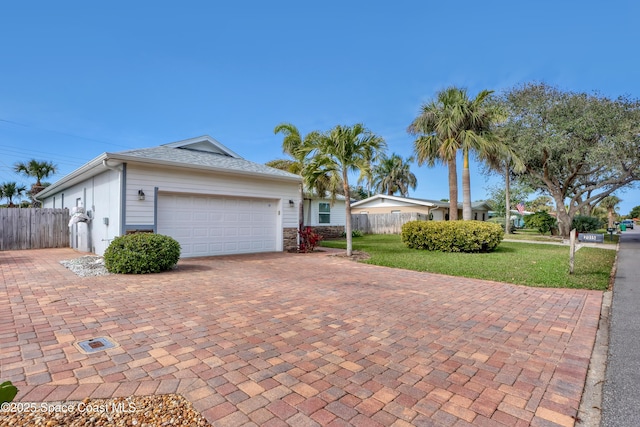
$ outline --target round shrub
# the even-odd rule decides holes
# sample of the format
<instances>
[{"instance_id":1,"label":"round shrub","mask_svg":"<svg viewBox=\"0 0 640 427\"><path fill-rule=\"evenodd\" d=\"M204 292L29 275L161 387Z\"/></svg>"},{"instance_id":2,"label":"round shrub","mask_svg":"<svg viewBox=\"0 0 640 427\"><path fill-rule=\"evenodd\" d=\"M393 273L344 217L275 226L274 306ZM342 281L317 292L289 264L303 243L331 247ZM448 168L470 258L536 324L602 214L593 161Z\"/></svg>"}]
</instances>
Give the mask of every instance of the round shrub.
<instances>
[{"instance_id":1,"label":"round shrub","mask_svg":"<svg viewBox=\"0 0 640 427\"><path fill-rule=\"evenodd\" d=\"M543 211L539 211L535 213L524 217L525 228L530 228L537 229L542 235L550 231L553 235L553 230L557 228L557 220L547 212Z\"/></svg>"},{"instance_id":2,"label":"round shrub","mask_svg":"<svg viewBox=\"0 0 640 427\"><path fill-rule=\"evenodd\" d=\"M402 240L409 248L446 252L486 252L493 251L501 241L504 235L502 228L499 224L480 221L410 221L403 225L401 234Z\"/></svg>"},{"instance_id":3,"label":"round shrub","mask_svg":"<svg viewBox=\"0 0 640 427\"><path fill-rule=\"evenodd\" d=\"M123 274L141 274L161 272L171 269L178 261L181 249L180 244L174 239L168 236L149 233L137 233L116 237L111 243L104 254L105 266L109 272Z\"/></svg>"}]
</instances>

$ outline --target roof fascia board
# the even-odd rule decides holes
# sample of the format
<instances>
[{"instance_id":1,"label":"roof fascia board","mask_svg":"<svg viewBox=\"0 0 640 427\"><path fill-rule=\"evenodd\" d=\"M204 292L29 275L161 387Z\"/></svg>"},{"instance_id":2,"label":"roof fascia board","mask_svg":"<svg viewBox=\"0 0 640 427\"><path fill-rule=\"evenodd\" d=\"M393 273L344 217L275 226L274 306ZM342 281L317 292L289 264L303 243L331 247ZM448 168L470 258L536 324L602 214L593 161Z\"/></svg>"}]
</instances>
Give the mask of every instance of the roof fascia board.
<instances>
[{"instance_id":1,"label":"roof fascia board","mask_svg":"<svg viewBox=\"0 0 640 427\"><path fill-rule=\"evenodd\" d=\"M103 160L111 160L124 162L148 164L163 165L189 169L212 171L229 174L235 174L274 180L281 181L301 182L301 178L296 176L290 176L268 175L258 172L225 169L208 166L179 163L154 159L147 159L115 153L103 153L79 168L73 171L39 193L36 199L41 200L58 191L63 190L73 185L77 182L91 177L103 172L102 164ZM244 160L240 156L239 159Z\"/></svg>"},{"instance_id":2,"label":"roof fascia board","mask_svg":"<svg viewBox=\"0 0 640 427\"><path fill-rule=\"evenodd\" d=\"M82 180L98 174L91 171L102 164L103 160L108 159L109 153L102 153L102 154L91 160L79 168L71 172L60 179L37 194L37 199L42 200L41 197L48 197L49 194L54 193L60 188L64 189L75 184L74 180L78 179Z\"/></svg>"},{"instance_id":3,"label":"roof fascia board","mask_svg":"<svg viewBox=\"0 0 640 427\"><path fill-rule=\"evenodd\" d=\"M271 175L258 172L246 171L208 166L193 164L179 163L165 160L151 159L147 159L135 156L131 156L116 153L108 155L108 159L113 160L117 160L129 163L135 163L170 166L180 168L209 171L214 171L227 174L233 174L250 176L255 177L259 177L263 179L268 179L301 182L302 177L294 176L289 176Z\"/></svg>"},{"instance_id":4,"label":"roof fascia board","mask_svg":"<svg viewBox=\"0 0 640 427\"><path fill-rule=\"evenodd\" d=\"M407 198L387 195L378 194L358 202L351 205L354 207L358 207L362 205L366 205L366 203L379 199L387 199L406 203L419 205L423 206L432 207L437 206L436 204L416 199Z\"/></svg>"}]
</instances>

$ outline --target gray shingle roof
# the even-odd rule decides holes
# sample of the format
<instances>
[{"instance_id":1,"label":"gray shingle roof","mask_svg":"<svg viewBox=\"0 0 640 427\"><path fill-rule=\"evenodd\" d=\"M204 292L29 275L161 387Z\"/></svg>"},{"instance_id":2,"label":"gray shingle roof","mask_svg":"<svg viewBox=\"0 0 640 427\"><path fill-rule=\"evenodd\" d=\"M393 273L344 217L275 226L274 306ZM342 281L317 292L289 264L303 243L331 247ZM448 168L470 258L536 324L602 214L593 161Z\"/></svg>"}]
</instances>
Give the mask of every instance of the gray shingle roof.
<instances>
[{"instance_id":1,"label":"gray shingle roof","mask_svg":"<svg viewBox=\"0 0 640 427\"><path fill-rule=\"evenodd\" d=\"M240 158L235 158L221 154L190 149L176 148L164 146L155 147L142 149L137 149L113 153L116 157L119 155L147 160L173 163L177 165L192 166L201 166L201 167L240 172L269 175L277 177L296 178L300 177L291 173Z\"/></svg>"}]
</instances>

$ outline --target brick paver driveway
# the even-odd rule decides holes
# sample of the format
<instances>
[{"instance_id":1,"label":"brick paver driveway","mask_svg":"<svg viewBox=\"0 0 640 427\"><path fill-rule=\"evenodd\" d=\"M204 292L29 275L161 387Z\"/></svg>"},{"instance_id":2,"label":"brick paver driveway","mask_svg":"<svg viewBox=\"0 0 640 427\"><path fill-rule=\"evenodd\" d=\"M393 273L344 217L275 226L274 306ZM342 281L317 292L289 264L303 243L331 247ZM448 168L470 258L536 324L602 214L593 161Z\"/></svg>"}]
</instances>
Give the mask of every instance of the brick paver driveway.
<instances>
[{"instance_id":1,"label":"brick paver driveway","mask_svg":"<svg viewBox=\"0 0 640 427\"><path fill-rule=\"evenodd\" d=\"M1 348L0 379L13 381L20 387L19 401L50 401L180 392L214 425L367 425L539 425L573 426L597 329L602 293L593 291L540 289L371 266L324 254L272 254L183 260L176 271L157 275L80 278L57 263L81 255L69 249L0 252L0 342ZM78 351L72 342L104 335L115 340L120 347L87 355Z\"/></svg>"}]
</instances>

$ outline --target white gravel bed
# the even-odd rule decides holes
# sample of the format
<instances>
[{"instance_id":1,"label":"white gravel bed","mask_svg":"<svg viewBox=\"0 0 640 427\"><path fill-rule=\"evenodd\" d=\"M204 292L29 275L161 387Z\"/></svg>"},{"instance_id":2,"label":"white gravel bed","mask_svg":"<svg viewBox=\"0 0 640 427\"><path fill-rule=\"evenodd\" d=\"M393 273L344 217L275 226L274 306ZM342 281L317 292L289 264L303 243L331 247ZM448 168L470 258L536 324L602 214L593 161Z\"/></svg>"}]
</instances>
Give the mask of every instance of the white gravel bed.
<instances>
[{"instance_id":1,"label":"white gravel bed","mask_svg":"<svg viewBox=\"0 0 640 427\"><path fill-rule=\"evenodd\" d=\"M81 277L102 276L111 274L105 268L103 256L86 255L81 257L69 260L63 260L59 262L61 264L76 274Z\"/></svg>"}]
</instances>

